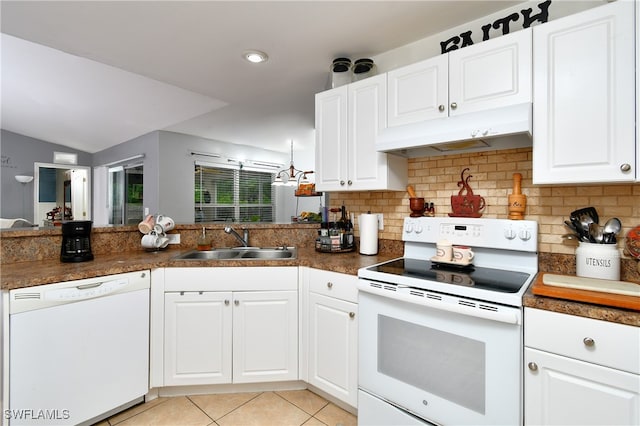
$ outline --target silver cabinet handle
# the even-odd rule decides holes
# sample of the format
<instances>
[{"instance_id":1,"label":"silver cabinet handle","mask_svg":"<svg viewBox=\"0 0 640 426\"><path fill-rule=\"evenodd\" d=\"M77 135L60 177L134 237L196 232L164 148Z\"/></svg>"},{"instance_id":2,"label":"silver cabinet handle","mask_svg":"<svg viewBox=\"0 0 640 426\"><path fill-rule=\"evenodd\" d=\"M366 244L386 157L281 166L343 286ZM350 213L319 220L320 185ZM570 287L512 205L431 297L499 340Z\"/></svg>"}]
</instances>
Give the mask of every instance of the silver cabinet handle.
<instances>
[{"instance_id":1,"label":"silver cabinet handle","mask_svg":"<svg viewBox=\"0 0 640 426\"><path fill-rule=\"evenodd\" d=\"M341 186L344 186L345 185L345 181L343 180L341 180L340 183Z\"/></svg>"},{"instance_id":2,"label":"silver cabinet handle","mask_svg":"<svg viewBox=\"0 0 640 426\"><path fill-rule=\"evenodd\" d=\"M224 300L224 304L227 306L228 306L230 302L227 298L227 300Z\"/></svg>"},{"instance_id":3,"label":"silver cabinet handle","mask_svg":"<svg viewBox=\"0 0 640 426\"><path fill-rule=\"evenodd\" d=\"M445 110L445 106L441 104L441 105L438 106L438 110L441 112L444 112Z\"/></svg>"},{"instance_id":4,"label":"silver cabinet handle","mask_svg":"<svg viewBox=\"0 0 640 426\"><path fill-rule=\"evenodd\" d=\"M333 283L331 282L327 282L327 286L330 290L333 286Z\"/></svg>"},{"instance_id":5,"label":"silver cabinet handle","mask_svg":"<svg viewBox=\"0 0 640 426\"><path fill-rule=\"evenodd\" d=\"M536 363L534 362L529 362L528 364L528 368L532 371L537 371L538 369L538 367Z\"/></svg>"},{"instance_id":6,"label":"silver cabinet handle","mask_svg":"<svg viewBox=\"0 0 640 426\"><path fill-rule=\"evenodd\" d=\"M240 302L238 301L240 300L235 300L234 303L235 306L238 306Z\"/></svg>"},{"instance_id":7,"label":"silver cabinet handle","mask_svg":"<svg viewBox=\"0 0 640 426\"><path fill-rule=\"evenodd\" d=\"M631 168L630 164L626 163L625 163L620 166L620 170L623 172L627 172L631 170Z\"/></svg>"},{"instance_id":8,"label":"silver cabinet handle","mask_svg":"<svg viewBox=\"0 0 640 426\"><path fill-rule=\"evenodd\" d=\"M355 316L355 312L349 312L349 316L352 320Z\"/></svg>"},{"instance_id":9,"label":"silver cabinet handle","mask_svg":"<svg viewBox=\"0 0 640 426\"><path fill-rule=\"evenodd\" d=\"M352 181L350 180L349 179L347 183L349 186L352 185Z\"/></svg>"},{"instance_id":10,"label":"silver cabinet handle","mask_svg":"<svg viewBox=\"0 0 640 426\"><path fill-rule=\"evenodd\" d=\"M457 103L453 102L452 104L451 102L451 106L450 104L451 109L456 109L457 107Z\"/></svg>"},{"instance_id":11,"label":"silver cabinet handle","mask_svg":"<svg viewBox=\"0 0 640 426\"><path fill-rule=\"evenodd\" d=\"M583 340L584 345L588 347L593 347L595 344L595 340L589 337L585 337Z\"/></svg>"}]
</instances>

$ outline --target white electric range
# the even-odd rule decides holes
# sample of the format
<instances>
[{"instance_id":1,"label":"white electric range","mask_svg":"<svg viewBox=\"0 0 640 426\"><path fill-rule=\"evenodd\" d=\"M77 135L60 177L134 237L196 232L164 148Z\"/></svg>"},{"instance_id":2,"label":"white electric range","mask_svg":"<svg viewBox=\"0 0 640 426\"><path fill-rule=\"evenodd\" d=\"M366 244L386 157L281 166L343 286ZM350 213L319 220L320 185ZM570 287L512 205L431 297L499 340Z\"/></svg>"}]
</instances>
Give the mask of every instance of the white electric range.
<instances>
[{"instance_id":1,"label":"white electric range","mask_svg":"<svg viewBox=\"0 0 640 426\"><path fill-rule=\"evenodd\" d=\"M522 296L534 279L538 269L537 238L537 223L532 221L517 221L496 219L439 217L405 218L403 230L405 248L403 257L359 270L359 423L364 425L407 424L462 424L489 425L522 423ZM471 247L474 253L472 264L454 264L432 261L436 253L436 243L442 240Z\"/></svg>"}]
</instances>

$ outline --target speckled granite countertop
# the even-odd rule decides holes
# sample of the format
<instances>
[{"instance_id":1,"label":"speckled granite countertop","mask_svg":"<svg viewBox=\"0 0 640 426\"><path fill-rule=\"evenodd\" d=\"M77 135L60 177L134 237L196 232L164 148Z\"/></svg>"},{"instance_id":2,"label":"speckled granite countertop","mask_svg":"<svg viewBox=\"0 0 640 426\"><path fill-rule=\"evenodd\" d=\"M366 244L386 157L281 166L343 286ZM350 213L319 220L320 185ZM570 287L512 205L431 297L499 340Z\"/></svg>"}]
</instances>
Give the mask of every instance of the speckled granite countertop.
<instances>
[{"instance_id":1,"label":"speckled granite countertop","mask_svg":"<svg viewBox=\"0 0 640 426\"><path fill-rule=\"evenodd\" d=\"M356 251L348 253L330 254L317 252L310 248L298 248L298 259L287 260L172 260L172 258L188 250L170 249L165 251L149 252L142 250L128 251L115 254L97 255L93 261L74 263L62 263L58 259L29 262L19 262L1 265L0 282L2 290L8 290L65 281L89 278L160 267L199 267L203 266L218 267L273 266L305 266L337 272L356 275L359 268L365 267L401 256L393 253L371 256L361 255Z\"/></svg>"},{"instance_id":2,"label":"speckled granite countertop","mask_svg":"<svg viewBox=\"0 0 640 426\"><path fill-rule=\"evenodd\" d=\"M58 260L49 260L21 262L0 265L0 285L3 290L8 290L64 281L75 280L162 267L199 267L203 266L218 267L263 266L304 266L354 275L361 268L402 256L397 253L383 253L373 256L361 255L357 252L334 254L320 253L311 248L298 248L298 258L293 260L213 260L199 261L172 260L176 255L189 250L172 249L156 252L149 252L142 250L135 250L112 254L97 255L94 261L75 263L62 263ZM534 295L529 288L523 299L524 306L636 326L640 326L640 312Z\"/></svg>"},{"instance_id":3,"label":"speckled granite countertop","mask_svg":"<svg viewBox=\"0 0 640 426\"><path fill-rule=\"evenodd\" d=\"M556 298L534 295L529 287L523 298L523 306L529 307L577 316L630 325L640 327L640 312L626 309L611 307Z\"/></svg>"}]
</instances>

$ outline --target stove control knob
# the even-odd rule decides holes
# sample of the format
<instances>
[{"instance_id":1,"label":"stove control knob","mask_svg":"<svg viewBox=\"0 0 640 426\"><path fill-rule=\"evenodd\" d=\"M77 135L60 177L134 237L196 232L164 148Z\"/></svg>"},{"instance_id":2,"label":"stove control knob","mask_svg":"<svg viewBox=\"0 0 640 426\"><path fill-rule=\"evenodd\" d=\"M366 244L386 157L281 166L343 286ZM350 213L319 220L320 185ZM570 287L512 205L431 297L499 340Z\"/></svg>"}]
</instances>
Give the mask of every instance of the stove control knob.
<instances>
[{"instance_id":1,"label":"stove control knob","mask_svg":"<svg viewBox=\"0 0 640 426\"><path fill-rule=\"evenodd\" d=\"M419 234L419 232L420 234L423 230L422 226L418 224L419 225L415 225L414 229L415 233Z\"/></svg>"},{"instance_id":2,"label":"stove control knob","mask_svg":"<svg viewBox=\"0 0 640 426\"><path fill-rule=\"evenodd\" d=\"M529 230L525 229L524 229L519 232L519 238L524 241L526 241L530 239L531 238L531 234Z\"/></svg>"},{"instance_id":3,"label":"stove control knob","mask_svg":"<svg viewBox=\"0 0 640 426\"><path fill-rule=\"evenodd\" d=\"M405 227L405 232L407 233L411 233L413 230L413 225L411 223L407 223Z\"/></svg>"},{"instance_id":4,"label":"stove control knob","mask_svg":"<svg viewBox=\"0 0 640 426\"><path fill-rule=\"evenodd\" d=\"M513 240L516 236L516 234L514 230L510 228L506 229L505 228L504 234L505 238L506 238L509 240Z\"/></svg>"}]
</instances>

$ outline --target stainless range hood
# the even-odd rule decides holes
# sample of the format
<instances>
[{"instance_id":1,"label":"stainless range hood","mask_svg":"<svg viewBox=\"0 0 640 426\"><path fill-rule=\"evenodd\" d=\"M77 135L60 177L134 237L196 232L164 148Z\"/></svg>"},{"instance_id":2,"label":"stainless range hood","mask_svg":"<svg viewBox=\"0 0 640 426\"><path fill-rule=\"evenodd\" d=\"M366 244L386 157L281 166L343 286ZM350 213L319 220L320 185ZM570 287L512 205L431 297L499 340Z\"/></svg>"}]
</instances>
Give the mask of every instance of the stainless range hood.
<instances>
[{"instance_id":1,"label":"stainless range hood","mask_svg":"<svg viewBox=\"0 0 640 426\"><path fill-rule=\"evenodd\" d=\"M496 109L468 113L456 116L430 120L418 123L394 127L385 128L378 137L376 144L376 150L411 158L517 148L532 146L532 103L525 103Z\"/></svg>"}]
</instances>

